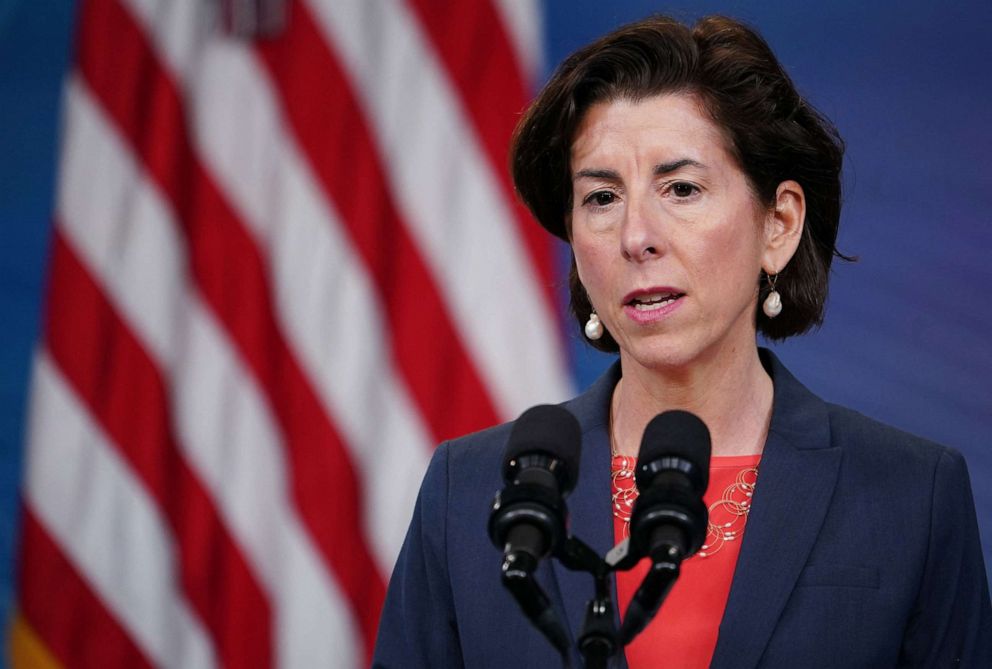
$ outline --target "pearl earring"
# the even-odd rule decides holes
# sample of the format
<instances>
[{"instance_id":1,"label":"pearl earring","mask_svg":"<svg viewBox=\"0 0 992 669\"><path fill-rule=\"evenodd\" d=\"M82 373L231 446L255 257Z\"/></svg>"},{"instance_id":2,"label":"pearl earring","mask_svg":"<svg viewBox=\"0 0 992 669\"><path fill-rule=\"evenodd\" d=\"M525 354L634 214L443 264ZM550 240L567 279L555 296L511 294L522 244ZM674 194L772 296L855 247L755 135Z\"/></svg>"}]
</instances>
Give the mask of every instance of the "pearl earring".
<instances>
[{"instance_id":1,"label":"pearl earring","mask_svg":"<svg viewBox=\"0 0 992 669\"><path fill-rule=\"evenodd\" d=\"M775 287L777 280L777 274L773 275L766 275L768 280L770 291L763 303L763 311L767 317L774 318L780 314L782 310L782 303L781 296Z\"/></svg>"},{"instance_id":2,"label":"pearl earring","mask_svg":"<svg viewBox=\"0 0 992 669\"><path fill-rule=\"evenodd\" d=\"M593 311L592 311L584 327L584 332L586 337L591 340L597 340L601 338L604 332L603 326L597 314Z\"/></svg>"}]
</instances>

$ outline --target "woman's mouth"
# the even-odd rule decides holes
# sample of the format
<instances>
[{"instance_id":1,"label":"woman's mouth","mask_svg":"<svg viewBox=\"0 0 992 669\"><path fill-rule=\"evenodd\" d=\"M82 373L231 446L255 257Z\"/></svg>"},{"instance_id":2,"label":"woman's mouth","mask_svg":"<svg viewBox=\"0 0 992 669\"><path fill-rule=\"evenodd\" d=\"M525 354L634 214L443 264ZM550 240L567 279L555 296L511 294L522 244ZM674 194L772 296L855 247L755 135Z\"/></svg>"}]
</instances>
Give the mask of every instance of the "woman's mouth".
<instances>
[{"instance_id":1,"label":"woman's mouth","mask_svg":"<svg viewBox=\"0 0 992 669\"><path fill-rule=\"evenodd\" d=\"M662 308L673 303L684 294L667 292L636 297L630 300L627 304L639 311L648 311Z\"/></svg>"},{"instance_id":2,"label":"woman's mouth","mask_svg":"<svg viewBox=\"0 0 992 669\"><path fill-rule=\"evenodd\" d=\"M624 312L634 321L638 323L651 323L666 316L679 307L685 294L677 290L665 288L666 289L655 289L644 291L638 291L628 296L624 303Z\"/></svg>"}]
</instances>

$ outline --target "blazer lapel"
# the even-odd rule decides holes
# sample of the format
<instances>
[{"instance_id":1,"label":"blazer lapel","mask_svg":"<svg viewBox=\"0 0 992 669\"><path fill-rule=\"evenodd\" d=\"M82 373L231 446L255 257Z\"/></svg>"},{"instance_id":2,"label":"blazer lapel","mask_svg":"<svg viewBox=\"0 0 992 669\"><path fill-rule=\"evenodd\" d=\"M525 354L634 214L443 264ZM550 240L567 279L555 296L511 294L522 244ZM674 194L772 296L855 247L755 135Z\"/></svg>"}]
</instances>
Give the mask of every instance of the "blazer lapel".
<instances>
[{"instance_id":1,"label":"blazer lapel","mask_svg":"<svg viewBox=\"0 0 992 669\"><path fill-rule=\"evenodd\" d=\"M760 465L760 471L752 507L711 666L712 669L743 669L757 666L814 544L831 500L841 461L840 448L832 447L826 405L797 381L770 352L762 350L762 358L773 377L775 388L772 421Z\"/></svg>"}]
</instances>

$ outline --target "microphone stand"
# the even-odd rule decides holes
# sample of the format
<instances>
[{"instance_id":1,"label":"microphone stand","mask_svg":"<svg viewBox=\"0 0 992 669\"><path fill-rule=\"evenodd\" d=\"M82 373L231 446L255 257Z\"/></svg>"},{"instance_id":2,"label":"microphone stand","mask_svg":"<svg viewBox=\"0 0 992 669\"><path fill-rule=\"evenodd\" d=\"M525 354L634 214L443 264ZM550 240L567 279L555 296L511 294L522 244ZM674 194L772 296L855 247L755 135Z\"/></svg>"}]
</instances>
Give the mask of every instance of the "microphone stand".
<instances>
[{"instance_id":1,"label":"microphone stand","mask_svg":"<svg viewBox=\"0 0 992 669\"><path fill-rule=\"evenodd\" d=\"M569 536L553 555L569 570L589 572L594 578L595 595L587 604L583 627L576 643L586 669L607 669L610 660L624 646L628 645L652 620L679 575L681 562L685 554L682 545L663 542L648 556L640 556L630 547L630 540L626 539L609 551L604 559L577 537ZM503 583L518 602L526 616L561 654L564 666L570 666L567 634L559 623L549 600L534 577L538 560L526 551L513 551L507 555L502 566ZM652 565L629 604L622 626L618 631L614 616L614 606L609 579L614 572L629 570L643 558L651 559Z\"/></svg>"},{"instance_id":2,"label":"microphone stand","mask_svg":"<svg viewBox=\"0 0 992 669\"><path fill-rule=\"evenodd\" d=\"M588 669L606 669L609 659L615 655L619 648L613 614L613 605L607 580L608 573L595 574L596 595L588 604L582 633L578 641L578 646Z\"/></svg>"},{"instance_id":3,"label":"microphone stand","mask_svg":"<svg viewBox=\"0 0 992 669\"><path fill-rule=\"evenodd\" d=\"M619 637L614 618L614 610L608 578L614 569L586 544L576 537L569 537L564 543L561 553L557 556L562 565L573 571L586 571L593 575L595 584L595 597L588 602L582 631L579 637L577 644L587 669L606 669L610 658L616 654L620 647Z\"/></svg>"},{"instance_id":4,"label":"microphone stand","mask_svg":"<svg viewBox=\"0 0 992 669\"><path fill-rule=\"evenodd\" d=\"M563 566L572 571L586 571L594 577L595 597L588 602L583 626L577 645L587 669L606 669L610 660L622 647L630 643L653 618L679 575L684 552L677 549L658 550L656 555L647 556L653 563L631 602L622 628L618 631L614 617L614 608L609 579L614 572L628 570L640 561L630 551L629 538L613 548L604 559L580 539L570 535L555 555Z\"/></svg>"}]
</instances>

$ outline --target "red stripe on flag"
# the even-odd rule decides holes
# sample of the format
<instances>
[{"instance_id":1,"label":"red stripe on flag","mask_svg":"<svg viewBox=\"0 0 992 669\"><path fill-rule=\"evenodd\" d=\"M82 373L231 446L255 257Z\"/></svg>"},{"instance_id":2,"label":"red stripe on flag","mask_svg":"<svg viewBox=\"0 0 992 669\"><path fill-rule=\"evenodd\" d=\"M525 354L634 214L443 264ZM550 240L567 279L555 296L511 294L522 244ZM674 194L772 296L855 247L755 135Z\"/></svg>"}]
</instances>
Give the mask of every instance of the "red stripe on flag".
<instances>
[{"instance_id":1,"label":"red stripe on flag","mask_svg":"<svg viewBox=\"0 0 992 669\"><path fill-rule=\"evenodd\" d=\"M389 327L388 334L394 358L436 440L441 440L487 427L500 420L472 359L464 348L425 262L407 231L388 190L386 177L366 122L341 67L320 34L305 3L297 3L290 14L290 23L279 39L260 42L258 49L271 71L284 103L285 113L322 186L334 202L353 241L375 283Z\"/></svg>"},{"instance_id":2,"label":"red stripe on flag","mask_svg":"<svg viewBox=\"0 0 992 669\"><path fill-rule=\"evenodd\" d=\"M151 663L90 588L29 508L25 508L22 515L21 554L18 577L19 589L19 607L24 617L44 641L46 648L66 667L105 669L109 667L153 667Z\"/></svg>"},{"instance_id":3,"label":"red stripe on flag","mask_svg":"<svg viewBox=\"0 0 992 669\"><path fill-rule=\"evenodd\" d=\"M78 59L81 72L101 103L172 204L189 247L191 271L203 296L230 334L273 409L284 436L294 497L304 522L349 601L364 638L369 659L385 589L383 578L376 570L365 535L358 480L344 446L276 323L267 270L260 251L195 155L185 125L186 114L179 92L134 19L114 0L89 0L82 11Z\"/></svg>"},{"instance_id":4,"label":"red stripe on flag","mask_svg":"<svg viewBox=\"0 0 992 669\"><path fill-rule=\"evenodd\" d=\"M272 627L269 604L195 473L188 467L176 443L170 419L168 390L156 367L57 229L53 247L45 340L53 358L82 402L89 408L161 509L176 540L182 587L216 643L219 656L227 667L272 666Z\"/></svg>"},{"instance_id":5,"label":"red stripe on flag","mask_svg":"<svg viewBox=\"0 0 992 669\"><path fill-rule=\"evenodd\" d=\"M490 0L467 2L452 2L445 0L407 0L419 17L444 65L481 140L507 201L511 204L518 230L528 251L532 263L536 268L549 313L557 314L553 285L557 280L553 259L552 238L532 218L516 196L508 171L508 149L513 131L530 98L529 88L501 17Z\"/></svg>"}]
</instances>

